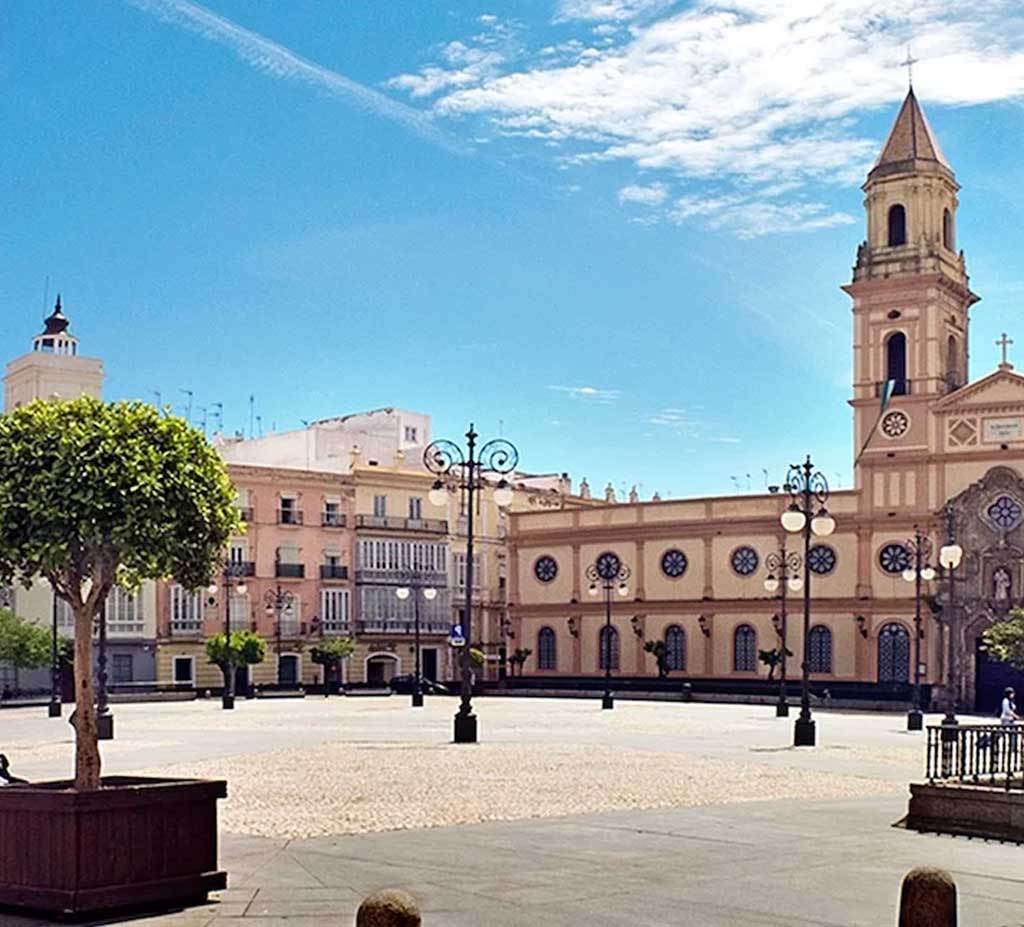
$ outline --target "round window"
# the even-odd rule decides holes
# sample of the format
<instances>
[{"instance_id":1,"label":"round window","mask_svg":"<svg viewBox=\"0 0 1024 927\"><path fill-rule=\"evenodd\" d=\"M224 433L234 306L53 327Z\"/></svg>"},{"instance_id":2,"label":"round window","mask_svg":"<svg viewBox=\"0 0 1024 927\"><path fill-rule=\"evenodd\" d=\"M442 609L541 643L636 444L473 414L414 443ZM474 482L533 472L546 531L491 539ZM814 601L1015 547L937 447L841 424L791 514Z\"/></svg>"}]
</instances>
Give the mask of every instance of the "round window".
<instances>
[{"instance_id":1,"label":"round window","mask_svg":"<svg viewBox=\"0 0 1024 927\"><path fill-rule=\"evenodd\" d=\"M837 555L834 549L827 545L820 544L812 547L808 553L808 566L811 571L819 575L827 575L833 572L837 564Z\"/></svg>"},{"instance_id":2,"label":"round window","mask_svg":"<svg viewBox=\"0 0 1024 927\"><path fill-rule=\"evenodd\" d=\"M732 552L730 560L732 568L739 576L750 576L755 572L759 564L759 557L756 551L750 546L742 546L737 548Z\"/></svg>"},{"instance_id":3,"label":"round window","mask_svg":"<svg viewBox=\"0 0 1024 927\"><path fill-rule=\"evenodd\" d=\"M897 543L891 543L886 545L880 550L878 559L881 569L887 573L894 574L900 574L911 566L909 552L903 544Z\"/></svg>"},{"instance_id":4,"label":"round window","mask_svg":"<svg viewBox=\"0 0 1024 927\"><path fill-rule=\"evenodd\" d=\"M534 574L539 581L545 583L550 583L555 579L558 573L558 565L556 560L547 554L538 558L534 565Z\"/></svg>"},{"instance_id":5,"label":"round window","mask_svg":"<svg viewBox=\"0 0 1024 927\"><path fill-rule=\"evenodd\" d=\"M664 552L661 559L661 568L663 573L668 577L673 579L682 577L685 573L688 565L688 561L686 555L681 551L677 549L671 549Z\"/></svg>"},{"instance_id":6,"label":"round window","mask_svg":"<svg viewBox=\"0 0 1024 927\"><path fill-rule=\"evenodd\" d=\"M895 410L887 413L882 420L881 426L883 434L890 439L896 439L903 436L909 429L910 422L908 417L905 412L899 410Z\"/></svg>"}]
</instances>

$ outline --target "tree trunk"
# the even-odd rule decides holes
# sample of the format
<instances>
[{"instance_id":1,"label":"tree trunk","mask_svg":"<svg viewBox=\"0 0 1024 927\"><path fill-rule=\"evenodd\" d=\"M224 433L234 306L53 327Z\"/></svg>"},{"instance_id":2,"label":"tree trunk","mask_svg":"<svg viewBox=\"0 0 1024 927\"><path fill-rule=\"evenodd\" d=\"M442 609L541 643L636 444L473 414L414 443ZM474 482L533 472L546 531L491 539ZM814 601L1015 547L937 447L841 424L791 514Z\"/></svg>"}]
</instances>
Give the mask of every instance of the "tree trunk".
<instances>
[{"instance_id":1,"label":"tree trunk","mask_svg":"<svg viewBox=\"0 0 1024 927\"><path fill-rule=\"evenodd\" d=\"M101 763L98 745L95 698L93 681L92 638L93 615L87 604L75 609L74 672L76 706L70 720L76 732L75 773L75 788L80 791L96 790L100 787Z\"/></svg>"}]
</instances>

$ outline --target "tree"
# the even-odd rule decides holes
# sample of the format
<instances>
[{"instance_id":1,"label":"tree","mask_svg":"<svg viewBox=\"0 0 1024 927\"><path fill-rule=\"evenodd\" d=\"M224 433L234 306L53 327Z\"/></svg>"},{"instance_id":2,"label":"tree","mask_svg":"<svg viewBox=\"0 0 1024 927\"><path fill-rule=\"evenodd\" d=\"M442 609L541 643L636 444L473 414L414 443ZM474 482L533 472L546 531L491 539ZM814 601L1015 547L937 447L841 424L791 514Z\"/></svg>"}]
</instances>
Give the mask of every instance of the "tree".
<instances>
[{"instance_id":1,"label":"tree","mask_svg":"<svg viewBox=\"0 0 1024 927\"><path fill-rule=\"evenodd\" d=\"M651 653L655 656L658 673L659 678L667 678L670 672L667 646L664 640L653 640L645 642L644 649L646 652Z\"/></svg>"},{"instance_id":2,"label":"tree","mask_svg":"<svg viewBox=\"0 0 1024 927\"><path fill-rule=\"evenodd\" d=\"M350 657L355 652L355 641L349 637L333 637L324 639L311 649L311 658L314 663L324 667L324 685L325 695L329 694L329 684L332 673L338 676L337 681L340 685L340 671L342 662Z\"/></svg>"},{"instance_id":3,"label":"tree","mask_svg":"<svg viewBox=\"0 0 1024 927\"><path fill-rule=\"evenodd\" d=\"M768 680L772 681L777 668L781 667L783 656L783 649L781 647L770 650L758 650L758 659L769 668ZM785 657L791 657L795 654L787 648L785 652Z\"/></svg>"},{"instance_id":4,"label":"tree","mask_svg":"<svg viewBox=\"0 0 1024 927\"><path fill-rule=\"evenodd\" d=\"M1011 610L1009 617L992 625L982 633L982 648L998 660L1012 665L1015 669L1024 671L1024 609L1018 608Z\"/></svg>"},{"instance_id":5,"label":"tree","mask_svg":"<svg viewBox=\"0 0 1024 927\"><path fill-rule=\"evenodd\" d=\"M515 674L514 670L517 665L519 668L519 675L522 676L523 667L526 661L533 651L529 648L517 648L508 659L510 666L513 671L512 676Z\"/></svg>"},{"instance_id":6,"label":"tree","mask_svg":"<svg viewBox=\"0 0 1024 927\"><path fill-rule=\"evenodd\" d=\"M0 662L6 662L19 669L34 669L48 665L52 657L52 643L51 632L16 615L9 609L0 607Z\"/></svg>"},{"instance_id":7,"label":"tree","mask_svg":"<svg viewBox=\"0 0 1024 927\"><path fill-rule=\"evenodd\" d=\"M231 535L241 530L234 492L222 461L200 432L178 417L162 415L153 407L136 401L106 404L89 396L67 401L46 402L38 400L0 417L0 585L18 582L26 586L41 575L74 613L75 708L71 720L76 732L75 787L80 790L98 789L101 773L92 672L93 621L102 616L107 596L115 585L134 590L142 581L174 577L189 590L207 585Z\"/></svg>"},{"instance_id":8,"label":"tree","mask_svg":"<svg viewBox=\"0 0 1024 927\"><path fill-rule=\"evenodd\" d=\"M266 655L267 644L264 638L250 630L234 631L228 636L222 633L207 640L205 647L209 662L219 667L224 677L224 692L231 693L231 676L237 667L255 665L263 662Z\"/></svg>"}]
</instances>

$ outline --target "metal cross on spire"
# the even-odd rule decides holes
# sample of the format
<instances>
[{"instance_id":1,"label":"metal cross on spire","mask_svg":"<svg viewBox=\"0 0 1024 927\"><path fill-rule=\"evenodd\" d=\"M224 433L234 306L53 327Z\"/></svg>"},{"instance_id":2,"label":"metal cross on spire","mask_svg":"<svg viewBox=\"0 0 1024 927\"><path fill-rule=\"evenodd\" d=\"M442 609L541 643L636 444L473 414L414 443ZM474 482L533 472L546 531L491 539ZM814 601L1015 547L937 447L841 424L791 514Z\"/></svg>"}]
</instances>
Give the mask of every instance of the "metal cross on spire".
<instances>
[{"instance_id":1,"label":"metal cross on spire","mask_svg":"<svg viewBox=\"0 0 1024 927\"><path fill-rule=\"evenodd\" d=\"M912 70L914 64L920 60L912 57L911 50L909 46L907 48L906 59L899 66L907 68L908 82L908 86L911 90L913 87Z\"/></svg>"},{"instance_id":2,"label":"metal cross on spire","mask_svg":"<svg viewBox=\"0 0 1024 927\"><path fill-rule=\"evenodd\" d=\"M1007 351L1010 345L1014 344L1014 341L1008 337L1007 333L1003 332L1000 340L995 341L996 346L1001 347L1002 351L1002 365L1004 366L1008 364Z\"/></svg>"}]
</instances>

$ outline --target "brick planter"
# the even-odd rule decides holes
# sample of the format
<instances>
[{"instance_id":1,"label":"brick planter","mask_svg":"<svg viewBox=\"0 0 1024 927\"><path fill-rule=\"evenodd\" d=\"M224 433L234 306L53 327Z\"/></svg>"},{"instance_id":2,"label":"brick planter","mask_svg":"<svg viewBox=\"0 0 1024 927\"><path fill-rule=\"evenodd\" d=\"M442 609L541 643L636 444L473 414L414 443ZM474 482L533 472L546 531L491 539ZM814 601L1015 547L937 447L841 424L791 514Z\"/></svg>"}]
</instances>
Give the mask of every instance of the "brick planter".
<instances>
[{"instance_id":1,"label":"brick planter","mask_svg":"<svg viewBox=\"0 0 1024 927\"><path fill-rule=\"evenodd\" d=\"M917 783L910 786L911 795L905 825L909 829L925 832L952 834L1024 842L1024 793L1018 788L1012 791L996 788L955 784L946 785Z\"/></svg>"},{"instance_id":2,"label":"brick planter","mask_svg":"<svg viewBox=\"0 0 1024 927\"><path fill-rule=\"evenodd\" d=\"M226 873L217 869L217 800L226 796L226 782L127 777L108 777L99 791L76 792L67 781L14 786L0 789L0 906L27 908L62 916L75 916L121 908L177 906L204 901L208 892L226 887Z\"/></svg>"}]
</instances>

